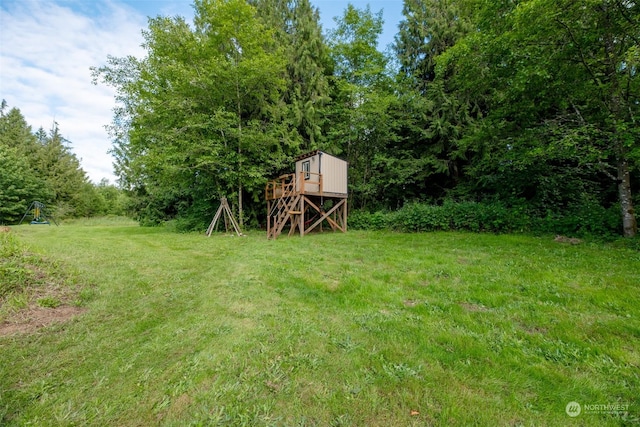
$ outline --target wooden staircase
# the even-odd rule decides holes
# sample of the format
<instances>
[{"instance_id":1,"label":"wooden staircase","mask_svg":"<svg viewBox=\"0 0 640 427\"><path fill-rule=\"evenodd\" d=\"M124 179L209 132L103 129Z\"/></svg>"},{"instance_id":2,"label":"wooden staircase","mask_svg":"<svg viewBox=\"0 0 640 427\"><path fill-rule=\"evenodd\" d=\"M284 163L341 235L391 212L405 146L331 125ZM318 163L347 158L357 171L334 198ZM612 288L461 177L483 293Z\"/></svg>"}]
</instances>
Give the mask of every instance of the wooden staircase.
<instances>
[{"instance_id":1,"label":"wooden staircase","mask_svg":"<svg viewBox=\"0 0 640 427\"><path fill-rule=\"evenodd\" d=\"M291 226L293 227L295 216L301 214L301 212L297 211L302 196L292 191L275 200L268 215L267 237L275 239L279 236L287 223L291 219Z\"/></svg>"}]
</instances>

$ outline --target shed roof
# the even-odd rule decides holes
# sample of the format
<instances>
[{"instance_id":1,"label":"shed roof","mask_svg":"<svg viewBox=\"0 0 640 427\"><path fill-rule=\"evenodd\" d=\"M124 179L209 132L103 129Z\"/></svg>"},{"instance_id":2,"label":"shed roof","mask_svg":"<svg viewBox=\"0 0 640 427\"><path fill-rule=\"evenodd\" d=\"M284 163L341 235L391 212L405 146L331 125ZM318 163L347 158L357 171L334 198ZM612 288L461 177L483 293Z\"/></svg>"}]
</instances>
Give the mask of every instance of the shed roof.
<instances>
[{"instance_id":1,"label":"shed roof","mask_svg":"<svg viewBox=\"0 0 640 427\"><path fill-rule=\"evenodd\" d=\"M296 161L302 160L306 158L312 157L317 154L321 152L321 150L313 150L313 151L302 154L295 157L295 161L298 162Z\"/></svg>"},{"instance_id":2,"label":"shed roof","mask_svg":"<svg viewBox=\"0 0 640 427\"><path fill-rule=\"evenodd\" d=\"M332 155L322 151L318 149L299 155L294 159L296 162L301 160L315 156L315 155L320 153L339 159L338 157Z\"/></svg>"}]
</instances>

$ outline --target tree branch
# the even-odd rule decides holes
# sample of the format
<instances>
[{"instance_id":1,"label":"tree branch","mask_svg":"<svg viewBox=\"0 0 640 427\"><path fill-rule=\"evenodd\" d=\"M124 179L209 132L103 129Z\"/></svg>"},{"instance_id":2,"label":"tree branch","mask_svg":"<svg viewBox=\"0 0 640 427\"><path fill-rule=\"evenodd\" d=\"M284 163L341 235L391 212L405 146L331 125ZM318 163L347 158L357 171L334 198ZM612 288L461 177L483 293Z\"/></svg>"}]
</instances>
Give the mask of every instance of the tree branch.
<instances>
[{"instance_id":1,"label":"tree branch","mask_svg":"<svg viewBox=\"0 0 640 427\"><path fill-rule=\"evenodd\" d=\"M615 169L617 169L616 168L608 164L601 161L599 161L597 166L600 166L600 171L612 180L617 182L618 180L617 176L614 175L610 172L606 170L606 168Z\"/></svg>"},{"instance_id":2,"label":"tree branch","mask_svg":"<svg viewBox=\"0 0 640 427\"><path fill-rule=\"evenodd\" d=\"M620 1L616 1L615 3L621 15L628 23L632 25L632 28L637 28L640 26L640 22L637 22L633 20L633 18L626 13L628 8L625 7ZM636 45L640 44L640 39L636 38L633 34L627 34L633 41Z\"/></svg>"},{"instance_id":3,"label":"tree branch","mask_svg":"<svg viewBox=\"0 0 640 427\"><path fill-rule=\"evenodd\" d=\"M577 46L580 56L581 62L587 71L591 76L598 87L600 84L595 74L587 62L583 51L580 45L575 38L569 26L559 19L555 18L556 22L562 26L566 31L573 42Z\"/></svg>"},{"instance_id":4,"label":"tree branch","mask_svg":"<svg viewBox=\"0 0 640 427\"><path fill-rule=\"evenodd\" d=\"M579 120L582 125L586 125L587 124L585 120L576 106L572 100L571 103L571 104Z\"/></svg>"}]
</instances>

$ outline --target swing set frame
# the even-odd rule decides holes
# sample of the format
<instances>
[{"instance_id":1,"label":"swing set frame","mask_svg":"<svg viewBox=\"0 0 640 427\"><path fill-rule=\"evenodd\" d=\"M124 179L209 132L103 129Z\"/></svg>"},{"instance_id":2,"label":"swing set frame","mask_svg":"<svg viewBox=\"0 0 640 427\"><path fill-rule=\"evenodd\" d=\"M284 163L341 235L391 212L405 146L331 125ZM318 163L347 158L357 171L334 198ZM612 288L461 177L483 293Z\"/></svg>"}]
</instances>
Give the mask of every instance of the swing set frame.
<instances>
[{"instance_id":1,"label":"swing set frame","mask_svg":"<svg viewBox=\"0 0 640 427\"><path fill-rule=\"evenodd\" d=\"M53 216L48 213L46 206L42 203L38 201L33 201L28 208L20 221L18 225L22 224L22 223L29 214L31 214L32 219L30 222L31 225L50 225L50 219L57 227L58 224Z\"/></svg>"}]
</instances>

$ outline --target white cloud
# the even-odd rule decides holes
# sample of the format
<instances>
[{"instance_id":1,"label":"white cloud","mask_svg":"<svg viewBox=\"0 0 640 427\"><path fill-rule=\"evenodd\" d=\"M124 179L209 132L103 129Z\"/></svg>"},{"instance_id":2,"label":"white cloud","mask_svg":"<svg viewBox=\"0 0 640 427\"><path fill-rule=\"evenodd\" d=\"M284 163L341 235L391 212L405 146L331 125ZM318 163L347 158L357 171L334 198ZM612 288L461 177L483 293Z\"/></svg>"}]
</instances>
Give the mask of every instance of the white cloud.
<instances>
[{"instance_id":1,"label":"white cloud","mask_svg":"<svg viewBox=\"0 0 640 427\"><path fill-rule=\"evenodd\" d=\"M104 126L110 123L114 104L114 92L110 87L92 85L90 67L103 65L108 55L119 57L128 55L143 56L141 29L146 27L146 17L128 6L117 3L108 2L93 4L95 15L87 15L88 11L78 11L76 7L82 3L69 2L61 3L28 0L3 2L0 8L0 98L5 99L10 107L19 108L27 121L35 129L42 127L48 130L54 121L58 122L63 136L71 141L73 150L81 160L83 168L95 183L104 177L114 181L111 156L106 153L112 146Z\"/></svg>"}]
</instances>

